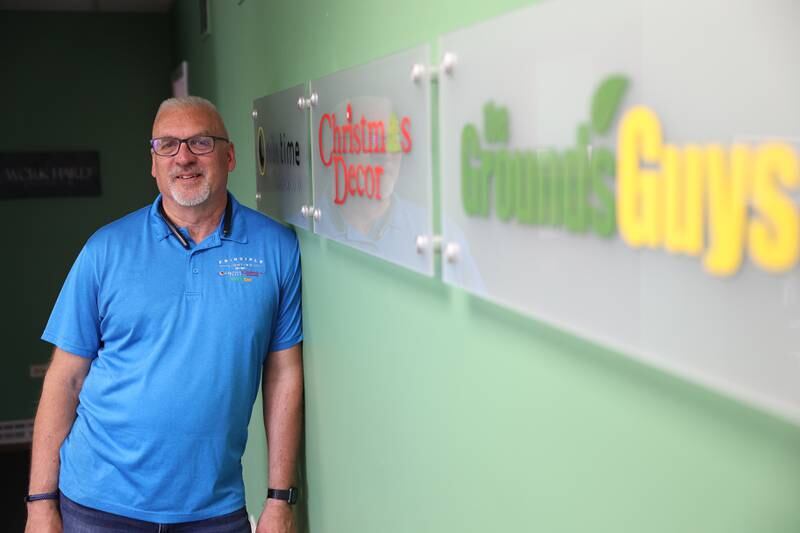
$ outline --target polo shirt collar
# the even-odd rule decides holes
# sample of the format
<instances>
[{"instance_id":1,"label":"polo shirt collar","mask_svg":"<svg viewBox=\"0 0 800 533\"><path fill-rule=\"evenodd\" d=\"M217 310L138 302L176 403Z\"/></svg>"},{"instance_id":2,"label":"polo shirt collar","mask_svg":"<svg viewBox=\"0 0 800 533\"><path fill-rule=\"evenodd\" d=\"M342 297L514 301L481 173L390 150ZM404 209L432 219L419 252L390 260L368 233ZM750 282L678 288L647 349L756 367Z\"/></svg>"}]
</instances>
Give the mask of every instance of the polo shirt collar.
<instances>
[{"instance_id":1,"label":"polo shirt collar","mask_svg":"<svg viewBox=\"0 0 800 533\"><path fill-rule=\"evenodd\" d=\"M231 204L232 208L230 234L226 237L223 236L223 229L224 213L214 234L221 240L229 240L240 243L247 243L247 236L246 219L242 212L242 207L232 194L228 191L228 200ZM166 222L159 211L158 207L162 199L162 195L159 194L149 208L149 214L150 222L157 240L161 241L168 237L172 234Z\"/></svg>"}]
</instances>

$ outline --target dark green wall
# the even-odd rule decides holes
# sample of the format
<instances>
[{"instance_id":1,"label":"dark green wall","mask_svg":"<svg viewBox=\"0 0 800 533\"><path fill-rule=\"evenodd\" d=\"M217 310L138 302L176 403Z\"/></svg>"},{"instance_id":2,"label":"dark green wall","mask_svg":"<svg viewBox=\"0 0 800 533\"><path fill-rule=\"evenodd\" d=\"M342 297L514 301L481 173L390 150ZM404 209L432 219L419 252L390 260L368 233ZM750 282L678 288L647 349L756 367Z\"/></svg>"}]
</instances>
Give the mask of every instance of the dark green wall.
<instances>
[{"instance_id":1,"label":"dark green wall","mask_svg":"<svg viewBox=\"0 0 800 533\"><path fill-rule=\"evenodd\" d=\"M0 199L0 229L4 242L0 274L0 421L33 417L42 379L29 378L29 364L48 362L52 346L38 340L67 271L86 239L100 226L152 200L156 192L150 173L147 139L157 104L171 94L170 75L173 65L169 15L56 14L0 12L0 48L4 54L0 71L0 151L99 150L103 193L97 197L72 198Z\"/></svg>"}]
</instances>

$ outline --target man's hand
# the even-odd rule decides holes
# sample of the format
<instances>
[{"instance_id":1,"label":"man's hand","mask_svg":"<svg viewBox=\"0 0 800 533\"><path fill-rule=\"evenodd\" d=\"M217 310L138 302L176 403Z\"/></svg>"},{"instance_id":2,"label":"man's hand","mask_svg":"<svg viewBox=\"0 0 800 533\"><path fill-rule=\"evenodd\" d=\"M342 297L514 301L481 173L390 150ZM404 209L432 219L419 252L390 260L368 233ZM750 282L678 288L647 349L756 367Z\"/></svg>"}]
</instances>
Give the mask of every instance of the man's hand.
<instances>
[{"instance_id":1,"label":"man's hand","mask_svg":"<svg viewBox=\"0 0 800 533\"><path fill-rule=\"evenodd\" d=\"M62 523L60 514L58 508L58 504L56 500L41 500L39 501L31 502L27 504L28 516L25 533L62 533Z\"/></svg>"},{"instance_id":2,"label":"man's hand","mask_svg":"<svg viewBox=\"0 0 800 533\"><path fill-rule=\"evenodd\" d=\"M257 525L256 533L296 533L296 524L292 507L287 503L283 501L272 499L268 499Z\"/></svg>"}]
</instances>

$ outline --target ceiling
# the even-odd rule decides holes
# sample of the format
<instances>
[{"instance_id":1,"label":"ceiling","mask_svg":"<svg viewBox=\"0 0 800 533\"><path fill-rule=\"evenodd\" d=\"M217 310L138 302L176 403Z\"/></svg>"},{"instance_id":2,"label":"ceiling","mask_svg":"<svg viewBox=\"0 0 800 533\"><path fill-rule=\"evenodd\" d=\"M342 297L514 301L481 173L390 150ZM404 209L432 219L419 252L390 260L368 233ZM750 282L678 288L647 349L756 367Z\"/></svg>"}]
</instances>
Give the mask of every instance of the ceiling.
<instances>
[{"instance_id":1,"label":"ceiling","mask_svg":"<svg viewBox=\"0 0 800 533\"><path fill-rule=\"evenodd\" d=\"M173 0L0 0L0 10L31 11L55 11L86 12L168 12L172 6Z\"/></svg>"}]
</instances>

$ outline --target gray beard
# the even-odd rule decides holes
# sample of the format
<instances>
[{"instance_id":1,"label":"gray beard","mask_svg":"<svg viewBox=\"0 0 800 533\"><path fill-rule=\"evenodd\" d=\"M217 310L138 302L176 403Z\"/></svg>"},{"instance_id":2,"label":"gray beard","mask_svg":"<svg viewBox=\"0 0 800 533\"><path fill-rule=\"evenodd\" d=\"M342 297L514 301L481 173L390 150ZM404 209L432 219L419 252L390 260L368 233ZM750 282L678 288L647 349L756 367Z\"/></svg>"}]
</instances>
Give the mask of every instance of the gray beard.
<instances>
[{"instance_id":1,"label":"gray beard","mask_svg":"<svg viewBox=\"0 0 800 533\"><path fill-rule=\"evenodd\" d=\"M173 179L170 183L170 192L175 202L182 207L193 207L201 204L208 200L211 192L209 183L206 177L202 176L202 181L197 191L193 193L184 193L180 188L179 184L176 183L177 179Z\"/></svg>"}]
</instances>

